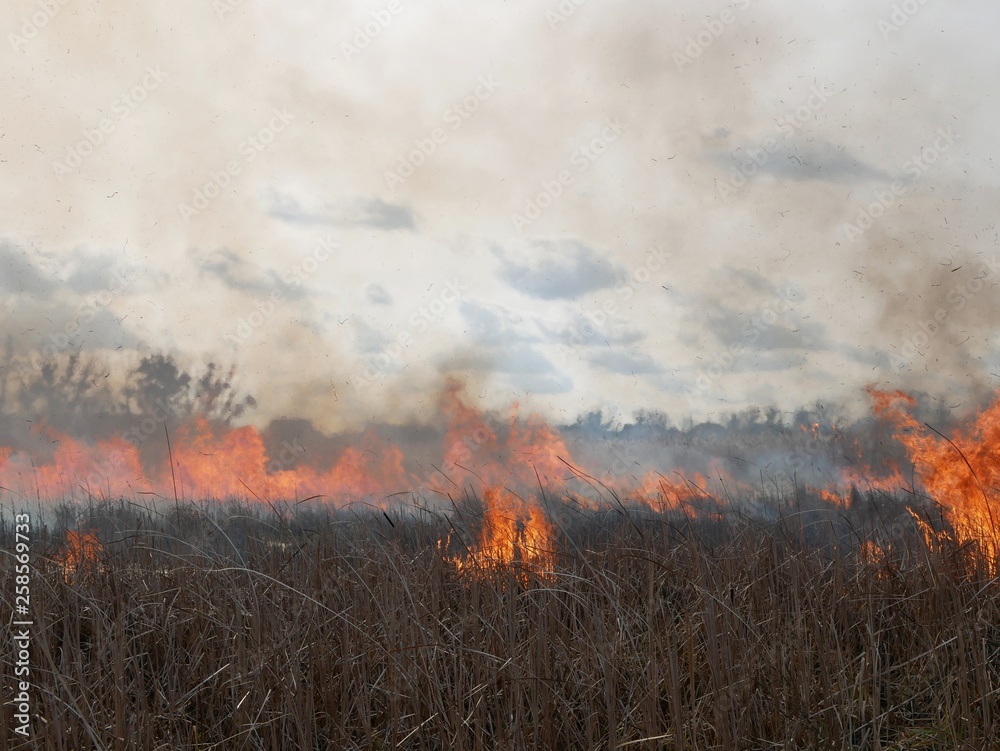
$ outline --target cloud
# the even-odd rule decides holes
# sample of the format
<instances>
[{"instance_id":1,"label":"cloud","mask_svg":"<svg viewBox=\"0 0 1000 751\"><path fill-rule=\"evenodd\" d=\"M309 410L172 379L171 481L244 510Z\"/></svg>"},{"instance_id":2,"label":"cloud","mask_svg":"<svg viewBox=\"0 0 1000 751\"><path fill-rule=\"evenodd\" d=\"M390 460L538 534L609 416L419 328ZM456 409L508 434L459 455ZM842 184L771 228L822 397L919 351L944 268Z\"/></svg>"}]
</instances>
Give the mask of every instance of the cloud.
<instances>
[{"instance_id":1,"label":"cloud","mask_svg":"<svg viewBox=\"0 0 1000 751\"><path fill-rule=\"evenodd\" d=\"M357 316L353 316L351 320L354 336L354 347L357 352L368 355L380 354L391 339L374 326Z\"/></svg>"},{"instance_id":2,"label":"cloud","mask_svg":"<svg viewBox=\"0 0 1000 751\"><path fill-rule=\"evenodd\" d=\"M345 215L349 217L347 221L359 226L371 227L384 230L396 230L400 229L411 230L415 229L415 222L409 209L400 205L388 203L380 199L372 199L364 201L360 201L352 207L354 212L350 214L351 209L345 209Z\"/></svg>"},{"instance_id":3,"label":"cloud","mask_svg":"<svg viewBox=\"0 0 1000 751\"><path fill-rule=\"evenodd\" d=\"M658 375L663 373L663 368L647 354L642 352L632 352L619 349L611 350L600 350L588 356L587 360L592 365L612 373L626 375Z\"/></svg>"},{"instance_id":4,"label":"cloud","mask_svg":"<svg viewBox=\"0 0 1000 751\"><path fill-rule=\"evenodd\" d=\"M219 280L229 288L256 297L265 297L275 292L287 297L293 293L293 287L281 279L277 272L272 269L265 269L249 261L243 256L230 249L222 248L210 253L192 252L197 268L202 272ZM302 297L304 293L301 286L294 290L296 297Z\"/></svg>"},{"instance_id":5,"label":"cloud","mask_svg":"<svg viewBox=\"0 0 1000 751\"><path fill-rule=\"evenodd\" d=\"M779 178L796 181L809 180L821 180L848 184L873 180L890 181L893 176L851 154L847 146L816 139L799 139L795 142L783 141L761 168L761 172L769 173ZM744 152L736 155L737 160L745 163L747 158Z\"/></svg>"},{"instance_id":6,"label":"cloud","mask_svg":"<svg viewBox=\"0 0 1000 751\"><path fill-rule=\"evenodd\" d=\"M979 265L996 253L995 129L1000 103L975 84L995 59L996 4L975 0L961 13L930 5L887 42L877 30L884 11L858 0L836 5L656 2L585 4L555 28L546 22L546 8L489 0L406 9L355 58L345 62L341 49L370 12L350 4L240 5L220 17L212 3L177 0L175 4L95 5L91 14L59 13L9 61L0 88L18 110L5 121L0 186L6 210L0 233L0 325L22 347L38 347L81 316L77 308L101 291L123 246L140 265L135 281L73 336L83 346L126 344L121 359L160 346L202 361L229 354L252 392L266 395L253 419L294 414L323 422L323 428L357 427L373 415L414 414L440 384L439 363L453 360L554 395L530 406L561 415L615 398L625 410L651 405L680 414L770 394L793 405L820 393L849 399L871 378L893 388L923 385L948 388L968 372L995 386L998 371L994 279L977 279ZM853 243L842 232L949 125L960 140L933 160ZM345 396L371 349L406 332L417 341L379 385ZM779 143L748 187L721 198L719 185L770 133ZM735 341L747 349L694 405L674 398ZM275 290L286 300L236 352L225 347L226 337ZM295 290L282 283L327 232L341 248ZM783 140L775 125L823 85L836 93ZM749 342L744 331L790 284L803 293ZM152 65L169 76L120 120L117 111ZM461 282L463 303L422 319L447 279ZM622 135L593 159L579 160L612 117L625 126ZM393 193L384 176L415 149L426 158ZM520 236L509 220L554 184L529 232ZM689 48L727 7L734 19L693 56ZM466 106L482 75L503 84L484 106ZM670 247L670 264L644 266L650 247ZM266 130L276 108L294 116L280 133ZM206 207L188 221L179 220L179 203ZM752 369L782 367L768 372L756 392ZM57 176L54 163L79 165ZM411 315L434 324L414 329ZM638 376L621 390L625 370Z\"/></svg>"},{"instance_id":7,"label":"cloud","mask_svg":"<svg viewBox=\"0 0 1000 751\"><path fill-rule=\"evenodd\" d=\"M480 377L491 374L502 377L503 381L516 389L536 393L556 394L569 392L574 382L569 375L560 371L548 358L533 345L522 341L503 344L462 349L443 359L441 363L442 370L453 373L470 373Z\"/></svg>"},{"instance_id":8,"label":"cloud","mask_svg":"<svg viewBox=\"0 0 1000 751\"><path fill-rule=\"evenodd\" d=\"M35 296L47 296L53 293L56 286L52 279L45 275L41 271L29 257L27 251L14 245L7 241L0 241L0 268L4 269L0 277L0 292L15 294L20 293Z\"/></svg>"},{"instance_id":9,"label":"cloud","mask_svg":"<svg viewBox=\"0 0 1000 751\"><path fill-rule=\"evenodd\" d=\"M705 327L721 345L729 346L737 344L751 350L798 350L819 351L827 348L823 324L801 321L794 313L782 311L776 305L757 309L739 309L727 306L718 306L710 312L705 322Z\"/></svg>"},{"instance_id":10,"label":"cloud","mask_svg":"<svg viewBox=\"0 0 1000 751\"><path fill-rule=\"evenodd\" d=\"M600 255L593 248L576 241L556 241L537 240L524 255L529 255L530 259L522 264L512 259L499 247L494 251L501 264L499 276L511 287L527 295L545 300L575 298L586 293L612 286L624 278L624 272L618 265Z\"/></svg>"},{"instance_id":11,"label":"cloud","mask_svg":"<svg viewBox=\"0 0 1000 751\"><path fill-rule=\"evenodd\" d=\"M416 227L412 213L407 207L387 202L379 198L358 198L333 202L296 196L289 191L272 188L266 193L265 207L269 215L289 223L301 225L329 225L344 228L373 228L386 231L403 230L414 231Z\"/></svg>"},{"instance_id":12,"label":"cloud","mask_svg":"<svg viewBox=\"0 0 1000 751\"><path fill-rule=\"evenodd\" d=\"M368 301L375 305L385 306L392 304L392 299L386 290L385 287L378 283L369 284L366 290L366 296Z\"/></svg>"},{"instance_id":13,"label":"cloud","mask_svg":"<svg viewBox=\"0 0 1000 751\"><path fill-rule=\"evenodd\" d=\"M0 241L0 292L4 293L5 309L0 317L0 341L9 346L9 354L23 358L31 349L43 356L31 358L32 367L42 363L54 364L58 357L96 349L114 350L138 346L139 340L124 327L126 315L120 317L112 308L121 306L123 297L129 293L138 279L132 268L127 275L117 268L112 254L78 249L71 257L61 259L36 253L9 241Z\"/></svg>"},{"instance_id":14,"label":"cloud","mask_svg":"<svg viewBox=\"0 0 1000 751\"><path fill-rule=\"evenodd\" d=\"M463 301L460 306L459 311L462 319L467 325L466 332L470 339L477 344L489 347L508 344L514 342L536 342L540 340L534 329L534 321L519 315L512 309L499 304L490 304L473 301Z\"/></svg>"}]
</instances>

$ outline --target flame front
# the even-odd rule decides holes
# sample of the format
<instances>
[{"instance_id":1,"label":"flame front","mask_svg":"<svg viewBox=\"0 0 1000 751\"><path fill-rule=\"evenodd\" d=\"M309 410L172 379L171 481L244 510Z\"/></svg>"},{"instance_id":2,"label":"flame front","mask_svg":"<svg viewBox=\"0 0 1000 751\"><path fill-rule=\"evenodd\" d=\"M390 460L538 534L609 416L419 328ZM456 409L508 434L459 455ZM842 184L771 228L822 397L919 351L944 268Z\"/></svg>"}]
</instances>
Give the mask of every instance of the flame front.
<instances>
[{"instance_id":1,"label":"flame front","mask_svg":"<svg viewBox=\"0 0 1000 751\"><path fill-rule=\"evenodd\" d=\"M235 427L197 417L173 427L171 454L125 436L87 443L38 423L34 429L39 452L0 446L0 489L45 501L75 497L81 490L89 496L126 497L137 494L196 499L237 497L282 500L319 496L331 502L362 501L378 503L397 494L415 493L427 498L451 499L454 493L483 498L485 520L471 555L478 560L501 563L528 562L541 568L549 563L552 549L552 525L536 498L548 488L563 489L586 506L589 493L629 500L653 509L705 511L722 492L728 500L780 492L778 483L761 471L760 484L753 489L748 470L734 477L720 457L706 458L698 467L646 467L636 476L623 471L613 475L577 463L559 431L536 415L519 416L516 404L504 418L471 407L459 380L447 381L437 408L443 423L442 464L417 475L400 448L371 429L323 466L312 466L308 456L270 456L263 433L251 426ZM924 491L941 505L959 540L975 540L996 561L1000 556L1000 519L996 517L1000 483L1000 397L947 437L913 417L914 398L904 393L869 390L873 415L889 430L915 468L912 474L882 457L878 469L865 465L858 439L834 426L813 422L794 431L795 437L816 444L834 440L837 454L857 454L810 491L833 507L846 507L851 487L893 494ZM72 532L66 560L71 567L93 550L92 539ZM786 473L787 486L799 487L793 470Z\"/></svg>"},{"instance_id":2,"label":"flame front","mask_svg":"<svg viewBox=\"0 0 1000 751\"><path fill-rule=\"evenodd\" d=\"M904 445L927 493L942 506L960 541L976 541L995 563L1000 557L1000 520L996 516L1000 499L1000 398L996 398L989 406L977 412L967 426L959 429L950 437L944 436L928 425L920 423L905 409L914 405L914 399L901 391L885 392L870 389L875 413L893 425L896 439Z\"/></svg>"}]
</instances>

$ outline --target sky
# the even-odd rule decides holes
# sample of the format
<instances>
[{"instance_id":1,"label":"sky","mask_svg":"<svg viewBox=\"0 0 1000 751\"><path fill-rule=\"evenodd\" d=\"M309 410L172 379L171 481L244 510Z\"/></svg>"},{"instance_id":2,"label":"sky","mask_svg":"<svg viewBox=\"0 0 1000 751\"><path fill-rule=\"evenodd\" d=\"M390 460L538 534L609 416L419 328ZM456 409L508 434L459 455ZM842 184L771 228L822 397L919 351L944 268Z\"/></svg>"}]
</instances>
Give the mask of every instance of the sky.
<instances>
[{"instance_id":1,"label":"sky","mask_svg":"<svg viewBox=\"0 0 1000 751\"><path fill-rule=\"evenodd\" d=\"M8 377L23 378L79 352L107 361L109 379L151 353L166 353L191 366L219 363L257 403L242 419L263 424L277 417L306 417L324 431L354 430L373 420L403 423L431 419L447 377L463 378L480 407L500 409L513 402L563 425L594 409L623 422L640 410L711 420L756 404L790 410L819 401L863 408L866 384L928 392L952 407L1000 387L1000 339L997 140L1000 6L986 0L885 2L481 1L266 2L262 0L152 0L146 3L10 0L0 47L0 202L0 325Z\"/></svg>"}]
</instances>

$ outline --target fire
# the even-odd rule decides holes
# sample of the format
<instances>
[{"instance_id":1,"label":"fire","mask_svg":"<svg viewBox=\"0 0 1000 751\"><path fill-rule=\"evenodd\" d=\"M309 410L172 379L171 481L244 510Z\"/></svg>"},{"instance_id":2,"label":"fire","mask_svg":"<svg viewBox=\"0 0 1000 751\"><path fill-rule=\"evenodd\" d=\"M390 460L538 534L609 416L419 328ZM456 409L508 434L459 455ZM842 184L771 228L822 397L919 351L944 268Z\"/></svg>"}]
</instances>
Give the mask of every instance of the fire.
<instances>
[{"instance_id":1,"label":"fire","mask_svg":"<svg viewBox=\"0 0 1000 751\"><path fill-rule=\"evenodd\" d=\"M523 421L518 418L518 407L514 405L506 425L490 420L487 415L467 405L463 399L463 385L450 379L441 398L441 412L449 422L445 437L445 466L455 473L471 476L482 489L484 512L483 526L478 541L465 559L452 558L459 570L478 570L495 566L519 565L538 570L550 563L552 547L552 525L531 491L549 486L567 472L570 454L559 432L533 414ZM527 492L522 496L509 489L512 484ZM506 439L501 436L502 428L506 428Z\"/></svg>"},{"instance_id":2,"label":"fire","mask_svg":"<svg viewBox=\"0 0 1000 751\"><path fill-rule=\"evenodd\" d=\"M858 548L858 556L866 565L880 565L886 562L888 555L887 550L873 540L864 540Z\"/></svg>"},{"instance_id":3,"label":"fire","mask_svg":"<svg viewBox=\"0 0 1000 751\"><path fill-rule=\"evenodd\" d=\"M0 486L19 488L23 493L56 500L78 487L89 494L124 495L135 491L185 499L248 497L282 499L320 495L332 501L374 499L408 491L444 496L450 488L440 487L443 479L483 496L484 520L480 539L462 564L546 566L552 554L552 525L535 497L539 491L556 484L570 471L571 455L559 432L536 415L520 418L516 404L507 419L497 419L467 404L462 383L449 380L441 398L440 411L446 422L441 471L420 478L405 468L403 451L369 431L356 445L345 448L329 468L316 468L294 456L280 462L269 457L263 434L253 426L234 427L202 418L194 418L174 428L170 449L157 464L140 455L141 444L118 438L89 444L41 426L38 430L54 448L49 459L7 449L0 456ZM102 548L94 533L70 532L59 560L67 576L92 566Z\"/></svg>"},{"instance_id":4,"label":"fire","mask_svg":"<svg viewBox=\"0 0 1000 751\"><path fill-rule=\"evenodd\" d=\"M845 494L835 491L824 489L816 489L815 492L826 502L835 507L846 508L850 498Z\"/></svg>"},{"instance_id":5,"label":"fire","mask_svg":"<svg viewBox=\"0 0 1000 751\"><path fill-rule=\"evenodd\" d=\"M457 564L461 569L516 565L525 566L537 570L551 564L552 552L553 528L543 509L533 502L527 501L504 489L498 488L488 488L483 495L484 519L479 541L464 561L455 558Z\"/></svg>"},{"instance_id":6,"label":"fire","mask_svg":"<svg viewBox=\"0 0 1000 751\"><path fill-rule=\"evenodd\" d=\"M469 555L477 561L545 567L551 560L553 528L537 498L563 489L586 505L591 496L643 504L655 511L693 510L704 514L713 501L765 496L764 482L729 473L722 458L707 456L696 472L689 467L645 468L635 475L609 474L601 467L578 465L560 431L536 415L520 415L516 404L505 416L486 412L471 405L462 382L448 379L437 404L443 438L440 462L417 472L399 447L372 429L321 466L308 453L271 456L265 434L253 426L236 426L198 416L170 426L171 451L157 431L135 430L118 437L88 442L58 432L40 422L35 426L36 451L0 446L0 489L27 497L59 500L77 494L127 497L137 493L184 500L233 497L280 500L319 496L332 503L362 501L378 505L391 496L412 492L426 498L451 499L456 494L472 494L483 498L484 520L481 535ZM1000 506L996 510L1000 485L1000 397L948 437L913 418L914 398L901 391L882 391L869 389L873 413L891 432L913 466L902 468L882 459L879 468L864 465L862 446L839 426L817 422L799 425L796 436L846 460L832 470L838 479L809 488L832 506L846 508L853 488L899 497L900 491L928 494L940 503L959 541L975 540L994 559L1000 558ZM72 568L96 555L96 536L72 532L67 541L66 565ZM780 466L772 482L780 494L779 482L794 480L799 465Z\"/></svg>"},{"instance_id":7,"label":"fire","mask_svg":"<svg viewBox=\"0 0 1000 751\"><path fill-rule=\"evenodd\" d=\"M997 517L1000 494L1000 396L976 414L966 427L957 429L951 437L945 436L928 425L920 423L905 409L914 406L914 399L902 392L882 392L870 389L876 414L888 421L893 426L896 439L904 445L927 493L941 504L960 541L976 541L995 563L1000 557L1000 521Z\"/></svg>"},{"instance_id":8,"label":"fire","mask_svg":"<svg viewBox=\"0 0 1000 751\"><path fill-rule=\"evenodd\" d=\"M383 444L373 437L362 438L361 445L347 448L331 468L320 470L307 466L288 467L269 458L261 432L251 426L234 428L197 418L180 426L172 440L173 467L165 454L153 467L144 462L138 446L119 437L89 444L66 435L52 434L51 441L57 446L47 462L26 452L4 448L0 454L0 487L47 500L58 500L82 491L88 495L127 496L137 492L173 498L175 486L179 497L186 499L246 497L277 499L321 495L336 499L364 497L382 492L393 492L414 487L414 479L403 469L403 454L396 446Z\"/></svg>"},{"instance_id":9,"label":"fire","mask_svg":"<svg viewBox=\"0 0 1000 751\"><path fill-rule=\"evenodd\" d=\"M103 549L103 545L94 531L84 532L71 530L67 532L65 543L55 559L62 569L64 577L67 581L97 569Z\"/></svg>"},{"instance_id":10,"label":"fire","mask_svg":"<svg viewBox=\"0 0 1000 751\"><path fill-rule=\"evenodd\" d=\"M665 476L657 472L653 471L646 474L635 491L639 499L646 501L649 506L661 511L680 509L697 499L708 497L707 487L708 483L707 477L699 473L694 473L689 477L677 475L673 476Z\"/></svg>"}]
</instances>

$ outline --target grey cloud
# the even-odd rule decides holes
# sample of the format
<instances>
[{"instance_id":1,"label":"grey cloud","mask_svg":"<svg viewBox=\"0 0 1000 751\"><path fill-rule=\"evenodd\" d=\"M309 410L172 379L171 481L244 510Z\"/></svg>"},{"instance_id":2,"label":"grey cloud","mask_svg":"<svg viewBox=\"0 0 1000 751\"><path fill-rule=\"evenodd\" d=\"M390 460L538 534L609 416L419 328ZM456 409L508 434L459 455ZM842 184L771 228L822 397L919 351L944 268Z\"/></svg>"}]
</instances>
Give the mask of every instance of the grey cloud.
<instances>
[{"instance_id":1,"label":"grey cloud","mask_svg":"<svg viewBox=\"0 0 1000 751\"><path fill-rule=\"evenodd\" d=\"M387 231L400 230L412 231L416 228L414 219L410 209L402 205L389 203L378 198L362 198L334 203L322 203L316 206L306 206L297 198L284 191L273 189L268 193L266 200L268 214L289 223L308 225L322 224L343 227L368 227Z\"/></svg>"},{"instance_id":2,"label":"grey cloud","mask_svg":"<svg viewBox=\"0 0 1000 751\"><path fill-rule=\"evenodd\" d=\"M793 319L789 313L774 313L779 317L772 323L762 317L763 310L744 311L721 305L709 315L705 327L724 346L739 345L751 350L807 350L816 351L828 349L824 327L820 324Z\"/></svg>"},{"instance_id":3,"label":"grey cloud","mask_svg":"<svg viewBox=\"0 0 1000 751\"><path fill-rule=\"evenodd\" d=\"M510 309L499 305L489 305L477 302L463 301L460 307L460 315L468 325L468 334L478 345L495 346L518 342L536 342L540 338L529 329L533 328L533 321L526 322Z\"/></svg>"},{"instance_id":4,"label":"grey cloud","mask_svg":"<svg viewBox=\"0 0 1000 751\"><path fill-rule=\"evenodd\" d=\"M539 327L550 343L571 346L597 346L634 345L645 339L646 334L633 324L615 316L608 316L604 322L597 321L580 311L572 311L567 327L558 327L540 323Z\"/></svg>"},{"instance_id":5,"label":"grey cloud","mask_svg":"<svg viewBox=\"0 0 1000 751\"><path fill-rule=\"evenodd\" d=\"M360 318L355 316L351 321L354 331L355 349L362 354L378 354L384 350L390 339L375 327Z\"/></svg>"},{"instance_id":6,"label":"grey cloud","mask_svg":"<svg viewBox=\"0 0 1000 751\"><path fill-rule=\"evenodd\" d=\"M768 372L786 373L795 370L800 370L808 365L811 352L804 350L792 349L774 350L766 349L749 351L735 358L730 367L725 369L725 373L734 375L741 374Z\"/></svg>"},{"instance_id":7,"label":"grey cloud","mask_svg":"<svg viewBox=\"0 0 1000 751\"><path fill-rule=\"evenodd\" d=\"M544 337L539 336L537 322L533 319L526 319L503 305L463 302L459 312L468 326L467 333L473 345L455 351L444 359L442 365L445 370L503 374L505 380L516 388L537 393L564 393L572 387L572 380L558 369L537 347Z\"/></svg>"},{"instance_id":8,"label":"grey cloud","mask_svg":"<svg viewBox=\"0 0 1000 751\"><path fill-rule=\"evenodd\" d=\"M0 241L0 268L3 272L0 276L0 292L13 293L23 293L39 296L51 295L55 287L53 280L46 277L36 265L29 258L26 251L18 248L8 241Z\"/></svg>"},{"instance_id":9,"label":"grey cloud","mask_svg":"<svg viewBox=\"0 0 1000 751\"><path fill-rule=\"evenodd\" d=\"M780 179L795 181L815 180L842 183L851 183L872 180L892 180L891 175L851 154L844 145L837 145L830 142L810 139L783 139L772 152L768 152L763 142L739 147L730 154L715 158L716 163L728 172L734 168L741 169L746 173L752 170L757 174L770 174Z\"/></svg>"},{"instance_id":10,"label":"grey cloud","mask_svg":"<svg viewBox=\"0 0 1000 751\"><path fill-rule=\"evenodd\" d=\"M366 295L369 302L378 305L391 305L392 299L385 288L381 284L373 283L368 286L366 290Z\"/></svg>"},{"instance_id":11,"label":"grey cloud","mask_svg":"<svg viewBox=\"0 0 1000 751\"><path fill-rule=\"evenodd\" d=\"M530 296L548 300L555 299L570 299L595 290L613 286L625 276L623 270L588 246L574 241L563 242L535 241L532 251L538 260L523 264L513 261L499 248L494 251L501 263L500 276L509 286Z\"/></svg>"},{"instance_id":12,"label":"grey cloud","mask_svg":"<svg viewBox=\"0 0 1000 751\"><path fill-rule=\"evenodd\" d=\"M448 371L465 371L479 373L503 374L505 380L518 389L538 393L558 394L568 392L572 387L572 379L566 374L559 371L549 359L532 345L524 342L501 344L491 347L479 347L473 350L465 349L446 358L441 365Z\"/></svg>"},{"instance_id":13,"label":"grey cloud","mask_svg":"<svg viewBox=\"0 0 1000 751\"><path fill-rule=\"evenodd\" d=\"M373 199L360 202L355 206L355 214L352 221L356 224L386 230L394 230L401 229L412 230L416 228L411 212L408 208L395 204L391 204L379 199Z\"/></svg>"},{"instance_id":14,"label":"grey cloud","mask_svg":"<svg viewBox=\"0 0 1000 751\"><path fill-rule=\"evenodd\" d=\"M587 358L590 364L616 374L631 375L658 375L663 373L663 368L645 353L624 351L620 349L606 349L597 351Z\"/></svg>"},{"instance_id":15,"label":"grey cloud","mask_svg":"<svg viewBox=\"0 0 1000 751\"><path fill-rule=\"evenodd\" d=\"M122 268L122 260L111 253L96 254L92 253L83 253L74 263L66 280L67 285L73 290L80 294L96 293L126 284L130 286L137 280L137 268Z\"/></svg>"},{"instance_id":16,"label":"grey cloud","mask_svg":"<svg viewBox=\"0 0 1000 751\"><path fill-rule=\"evenodd\" d=\"M274 270L265 270L249 262L238 254L228 249L221 249L211 254L196 259L196 264L201 271L217 278L231 289L249 294L256 297L265 297L274 292L278 292L284 297L290 297L294 291L296 298L307 294L301 286L294 289L280 278Z\"/></svg>"}]
</instances>

